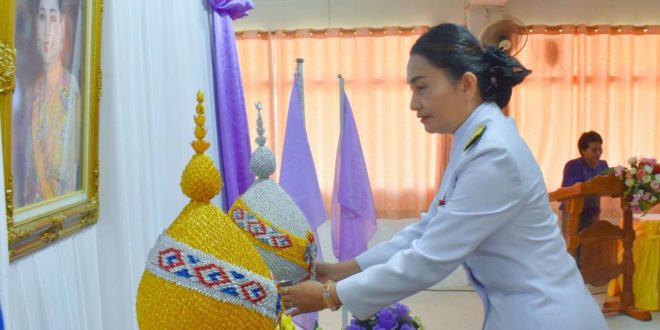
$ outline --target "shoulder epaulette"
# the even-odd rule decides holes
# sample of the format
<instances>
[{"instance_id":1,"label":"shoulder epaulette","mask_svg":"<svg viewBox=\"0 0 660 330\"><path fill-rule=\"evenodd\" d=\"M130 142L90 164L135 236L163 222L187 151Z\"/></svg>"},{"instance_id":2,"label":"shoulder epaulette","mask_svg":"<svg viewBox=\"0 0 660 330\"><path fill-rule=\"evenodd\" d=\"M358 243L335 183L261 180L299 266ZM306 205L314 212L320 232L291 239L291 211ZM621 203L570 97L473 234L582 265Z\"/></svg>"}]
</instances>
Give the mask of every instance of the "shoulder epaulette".
<instances>
[{"instance_id":1,"label":"shoulder epaulette","mask_svg":"<svg viewBox=\"0 0 660 330\"><path fill-rule=\"evenodd\" d=\"M466 151L472 147L472 146L476 145L484 133L487 127L485 124L481 124L466 144L464 148L464 151Z\"/></svg>"}]
</instances>

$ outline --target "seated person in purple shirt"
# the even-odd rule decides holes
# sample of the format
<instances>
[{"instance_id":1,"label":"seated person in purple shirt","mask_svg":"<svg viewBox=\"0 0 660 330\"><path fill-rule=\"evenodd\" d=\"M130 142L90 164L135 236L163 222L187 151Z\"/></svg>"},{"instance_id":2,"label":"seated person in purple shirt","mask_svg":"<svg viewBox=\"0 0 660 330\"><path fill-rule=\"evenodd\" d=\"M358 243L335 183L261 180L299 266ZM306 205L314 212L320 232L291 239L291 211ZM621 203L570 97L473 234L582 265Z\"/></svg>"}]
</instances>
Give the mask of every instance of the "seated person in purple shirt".
<instances>
[{"instance_id":1,"label":"seated person in purple shirt","mask_svg":"<svg viewBox=\"0 0 660 330\"><path fill-rule=\"evenodd\" d=\"M590 180L596 176L601 174L608 169L608 165L606 161L600 159L602 152L603 139L596 131L590 131L582 134L578 141L578 147L581 157L568 161L564 167L563 174L562 187L568 187L580 182L585 182ZM579 231L590 226L593 222L597 221L600 213L600 197L595 196L593 197L586 197L584 201L584 207L580 217ZM562 225L563 230L565 233L565 223L563 220ZM560 209L565 210L562 204Z\"/></svg>"}]
</instances>

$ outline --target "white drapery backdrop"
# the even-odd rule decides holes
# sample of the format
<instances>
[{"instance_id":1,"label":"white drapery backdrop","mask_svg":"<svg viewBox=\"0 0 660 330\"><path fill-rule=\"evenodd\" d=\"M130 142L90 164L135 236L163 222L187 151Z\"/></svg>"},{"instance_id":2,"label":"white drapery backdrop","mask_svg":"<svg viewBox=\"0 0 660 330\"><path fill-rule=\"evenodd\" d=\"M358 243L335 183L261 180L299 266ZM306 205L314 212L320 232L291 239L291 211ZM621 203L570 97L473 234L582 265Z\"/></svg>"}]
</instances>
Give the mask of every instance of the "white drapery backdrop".
<instances>
[{"instance_id":1,"label":"white drapery backdrop","mask_svg":"<svg viewBox=\"0 0 660 330\"><path fill-rule=\"evenodd\" d=\"M213 110L210 23L206 0L188 1L167 0L154 1L113 0L104 2L102 60L103 84L100 120L100 223L9 265L7 255L7 234L5 226L0 226L0 296L7 329L137 329L135 314L135 296L148 252L157 237L177 215L188 201L179 188L180 175L193 153L189 144L193 139L193 121L197 89L204 89L208 131L207 140L214 144L216 131ZM217 160L217 145L206 152ZM2 199L2 222L6 223Z\"/></svg>"}]
</instances>

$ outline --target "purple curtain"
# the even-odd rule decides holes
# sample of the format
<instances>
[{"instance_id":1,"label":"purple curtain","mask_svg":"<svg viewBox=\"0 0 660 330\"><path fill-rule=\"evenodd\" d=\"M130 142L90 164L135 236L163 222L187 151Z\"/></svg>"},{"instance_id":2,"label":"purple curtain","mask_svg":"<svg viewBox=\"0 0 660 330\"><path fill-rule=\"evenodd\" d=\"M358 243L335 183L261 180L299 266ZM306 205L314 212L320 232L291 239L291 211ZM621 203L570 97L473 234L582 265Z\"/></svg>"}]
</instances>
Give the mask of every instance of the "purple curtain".
<instances>
[{"instance_id":1,"label":"purple curtain","mask_svg":"<svg viewBox=\"0 0 660 330\"><path fill-rule=\"evenodd\" d=\"M213 11L213 35L213 57L215 100L215 112L218 131L218 144L222 166L224 198L223 205L226 212L238 196L247 190L254 178L250 170L249 164L251 153L245 101L232 20L246 16L248 10L255 8L251 0L209 0L208 2Z\"/></svg>"},{"instance_id":2,"label":"purple curtain","mask_svg":"<svg viewBox=\"0 0 660 330\"><path fill-rule=\"evenodd\" d=\"M348 260L367 250L367 245L376 230L376 216L372 192L357 130L351 107L346 94L342 93L342 101L344 105L343 128L340 139L336 158L334 184L331 206L331 218L333 251L339 261Z\"/></svg>"}]
</instances>

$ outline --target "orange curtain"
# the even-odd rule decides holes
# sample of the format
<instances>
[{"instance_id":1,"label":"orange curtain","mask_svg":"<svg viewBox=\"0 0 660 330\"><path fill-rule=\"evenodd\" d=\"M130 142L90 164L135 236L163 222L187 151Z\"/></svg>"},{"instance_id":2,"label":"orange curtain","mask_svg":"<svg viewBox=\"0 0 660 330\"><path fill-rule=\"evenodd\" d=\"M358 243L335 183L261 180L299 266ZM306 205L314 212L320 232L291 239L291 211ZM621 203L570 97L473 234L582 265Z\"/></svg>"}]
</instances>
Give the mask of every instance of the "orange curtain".
<instances>
[{"instance_id":1,"label":"orange curtain","mask_svg":"<svg viewBox=\"0 0 660 330\"><path fill-rule=\"evenodd\" d=\"M322 192L329 206L339 129L338 124L339 95L337 74L341 73L346 80L346 90L352 105L366 160L379 218L417 217L433 196L445 167L450 143L449 137L426 134L408 107L410 92L404 78L409 49L425 28L405 28L343 30L337 29L263 32L238 32L237 41L248 104L260 101L265 105L264 119L270 146L280 160L290 92L297 58L304 58L306 124ZM564 162L579 156L576 144L581 132L597 130L605 139L603 158L612 166L622 163L630 156L660 156L660 69L660 27L563 26L559 27L533 26L526 46L517 56L523 64L534 71L523 84L515 88L508 111L541 166L549 191L560 187ZM252 133L257 113L250 109L249 117Z\"/></svg>"},{"instance_id":2,"label":"orange curtain","mask_svg":"<svg viewBox=\"0 0 660 330\"><path fill-rule=\"evenodd\" d=\"M409 108L410 92L406 82L406 67L409 50L416 39L426 28L393 28L340 30L339 29L260 32L239 32L237 36L238 50L242 68L243 80L248 105L260 100L265 106L264 118L269 146L280 161L285 130L289 99L296 67L296 58L304 58L304 75L305 121L321 189L327 206L331 197L336 154L339 135L339 73L345 78L345 88L353 109L367 166L379 218L418 217L420 211L425 209L435 193L447 160L448 138L427 134ZM255 111L248 110L251 132L254 132Z\"/></svg>"},{"instance_id":3,"label":"orange curtain","mask_svg":"<svg viewBox=\"0 0 660 330\"><path fill-rule=\"evenodd\" d=\"M510 115L515 119L521 134L527 142L543 170L548 190L554 190L560 187L564 162L579 157L577 141L581 133L591 130L599 132L604 139L602 159L607 160L611 167L624 163L630 156L660 156L660 54L660 27L598 26L571 25L567 26L533 26L526 45L517 57L527 67L534 71L524 83L516 88L510 104Z\"/></svg>"}]
</instances>

